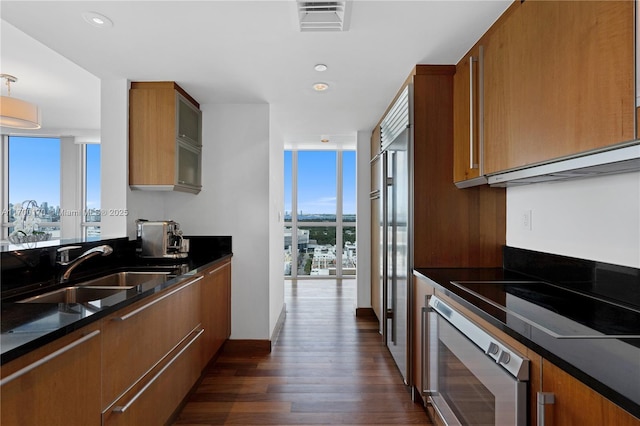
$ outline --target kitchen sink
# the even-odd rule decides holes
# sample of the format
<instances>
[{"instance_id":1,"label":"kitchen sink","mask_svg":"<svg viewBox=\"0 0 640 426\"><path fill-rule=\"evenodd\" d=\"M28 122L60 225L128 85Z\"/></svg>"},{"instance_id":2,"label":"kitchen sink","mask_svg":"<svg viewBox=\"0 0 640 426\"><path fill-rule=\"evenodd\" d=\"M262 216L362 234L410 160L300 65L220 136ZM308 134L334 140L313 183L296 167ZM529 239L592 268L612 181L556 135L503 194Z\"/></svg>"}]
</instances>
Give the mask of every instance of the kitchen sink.
<instances>
[{"instance_id":1,"label":"kitchen sink","mask_svg":"<svg viewBox=\"0 0 640 426\"><path fill-rule=\"evenodd\" d=\"M161 272L125 271L121 272L115 273L87 281L78 283L77 286L82 287L112 287L135 286L153 281L159 284L160 283L170 279L169 272Z\"/></svg>"},{"instance_id":2,"label":"kitchen sink","mask_svg":"<svg viewBox=\"0 0 640 426\"><path fill-rule=\"evenodd\" d=\"M73 286L64 288L19 301L18 303L83 303L102 299L126 290L134 287L132 286L123 286L113 287L103 286L99 287L95 286L86 287L80 286Z\"/></svg>"},{"instance_id":3,"label":"kitchen sink","mask_svg":"<svg viewBox=\"0 0 640 426\"><path fill-rule=\"evenodd\" d=\"M143 285L145 289L151 288L168 280L175 277L168 272L124 271L111 274L98 278L78 283L76 285L63 288L19 301L18 303L82 303L100 300L118 293Z\"/></svg>"}]
</instances>

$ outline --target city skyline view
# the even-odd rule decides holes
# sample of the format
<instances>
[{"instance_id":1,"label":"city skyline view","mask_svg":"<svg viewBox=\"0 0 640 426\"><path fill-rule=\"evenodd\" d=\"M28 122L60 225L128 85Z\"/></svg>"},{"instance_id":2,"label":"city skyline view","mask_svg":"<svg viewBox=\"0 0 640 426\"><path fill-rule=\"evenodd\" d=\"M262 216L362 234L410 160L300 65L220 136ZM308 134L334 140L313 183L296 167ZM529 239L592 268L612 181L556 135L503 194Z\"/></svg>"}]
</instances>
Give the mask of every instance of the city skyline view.
<instances>
[{"instance_id":1,"label":"city skyline view","mask_svg":"<svg viewBox=\"0 0 640 426\"><path fill-rule=\"evenodd\" d=\"M60 207L60 159L60 138L9 136L9 204L23 203L28 200L35 200L40 207L45 202L50 207ZM100 208L100 144L87 144L87 209Z\"/></svg>"}]
</instances>

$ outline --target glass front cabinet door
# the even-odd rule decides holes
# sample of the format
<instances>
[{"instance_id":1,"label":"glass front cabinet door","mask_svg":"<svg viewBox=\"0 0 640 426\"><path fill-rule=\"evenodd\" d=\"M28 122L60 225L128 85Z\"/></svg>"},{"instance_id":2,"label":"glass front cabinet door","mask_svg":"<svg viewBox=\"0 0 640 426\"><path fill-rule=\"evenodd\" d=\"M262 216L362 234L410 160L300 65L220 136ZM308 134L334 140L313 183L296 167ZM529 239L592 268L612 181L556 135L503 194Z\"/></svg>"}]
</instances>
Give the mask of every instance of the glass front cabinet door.
<instances>
[{"instance_id":1,"label":"glass front cabinet door","mask_svg":"<svg viewBox=\"0 0 640 426\"><path fill-rule=\"evenodd\" d=\"M192 144L196 146L201 146L201 111L181 94L177 91L176 96L176 100L177 104L176 111L177 116L176 119L177 124L176 129L176 138Z\"/></svg>"},{"instance_id":2,"label":"glass front cabinet door","mask_svg":"<svg viewBox=\"0 0 640 426\"><path fill-rule=\"evenodd\" d=\"M199 192L201 188L201 157L202 153L201 148L178 139L177 144L176 175L177 186L182 187L181 189L190 192Z\"/></svg>"}]
</instances>

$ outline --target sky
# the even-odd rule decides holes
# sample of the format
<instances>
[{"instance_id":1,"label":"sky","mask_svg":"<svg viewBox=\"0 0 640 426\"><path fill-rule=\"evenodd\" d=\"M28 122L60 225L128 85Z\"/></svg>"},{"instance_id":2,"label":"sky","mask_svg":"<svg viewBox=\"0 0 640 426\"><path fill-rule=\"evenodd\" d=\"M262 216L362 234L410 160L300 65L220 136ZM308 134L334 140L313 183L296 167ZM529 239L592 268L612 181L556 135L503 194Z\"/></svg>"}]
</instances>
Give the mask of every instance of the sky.
<instances>
[{"instance_id":1,"label":"sky","mask_svg":"<svg viewBox=\"0 0 640 426\"><path fill-rule=\"evenodd\" d=\"M336 214L336 197L337 193L336 184L336 151L298 151L298 200L297 211L306 214ZM355 151L343 151L343 214L356 214L356 158ZM292 151L285 151L285 212L291 212L292 208Z\"/></svg>"},{"instance_id":2,"label":"sky","mask_svg":"<svg viewBox=\"0 0 640 426\"><path fill-rule=\"evenodd\" d=\"M23 137L11 136L9 140L9 202L13 204L33 199L40 205L45 201L51 206L60 206L60 143L58 138ZM87 181L88 208L99 208L100 202L100 145L87 145L87 168L88 172Z\"/></svg>"},{"instance_id":3,"label":"sky","mask_svg":"<svg viewBox=\"0 0 640 426\"><path fill-rule=\"evenodd\" d=\"M9 145L9 191L10 203L22 202L33 198L40 204L46 202L51 206L60 206L60 155L59 138L50 138L11 137ZM305 214L336 214L336 151L298 151L298 212ZM100 145L88 144L87 149L87 208L100 208ZM356 214L356 151L343 151L343 214ZM285 151L285 212L292 212L292 151Z\"/></svg>"}]
</instances>

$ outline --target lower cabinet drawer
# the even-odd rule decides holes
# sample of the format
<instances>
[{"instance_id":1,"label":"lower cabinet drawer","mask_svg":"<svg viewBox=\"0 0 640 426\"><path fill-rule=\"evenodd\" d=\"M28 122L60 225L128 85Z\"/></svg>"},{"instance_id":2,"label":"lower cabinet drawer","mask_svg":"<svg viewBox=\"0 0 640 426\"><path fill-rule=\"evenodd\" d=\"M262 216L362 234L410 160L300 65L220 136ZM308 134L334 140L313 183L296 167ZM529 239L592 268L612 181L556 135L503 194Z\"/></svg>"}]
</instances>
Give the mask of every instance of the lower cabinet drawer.
<instances>
[{"instance_id":1,"label":"lower cabinet drawer","mask_svg":"<svg viewBox=\"0 0 640 426\"><path fill-rule=\"evenodd\" d=\"M0 385L0 425L7 426L45 425L50 426L81 426L100 425L100 361L101 339L100 329L94 324L73 332L18 359L2 366Z\"/></svg>"},{"instance_id":2,"label":"lower cabinet drawer","mask_svg":"<svg viewBox=\"0 0 640 426\"><path fill-rule=\"evenodd\" d=\"M167 357L124 395L102 413L102 425L160 425L165 424L200 376L199 360L200 360L203 329L199 327L189 334L180 345L173 350Z\"/></svg>"},{"instance_id":3,"label":"lower cabinet drawer","mask_svg":"<svg viewBox=\"0 0 640 426\"><path fill-rule=\"evenodd\" d=\"M103 319L102 326L103 340L102 377L102 410L110 406L137 385L141 378L147 375L161 363L175 347L201 323L199 305L200 290L198 281L203 277L199 276L186 281L152 299L133 305Z\"/></svg>"}]
</instances>

